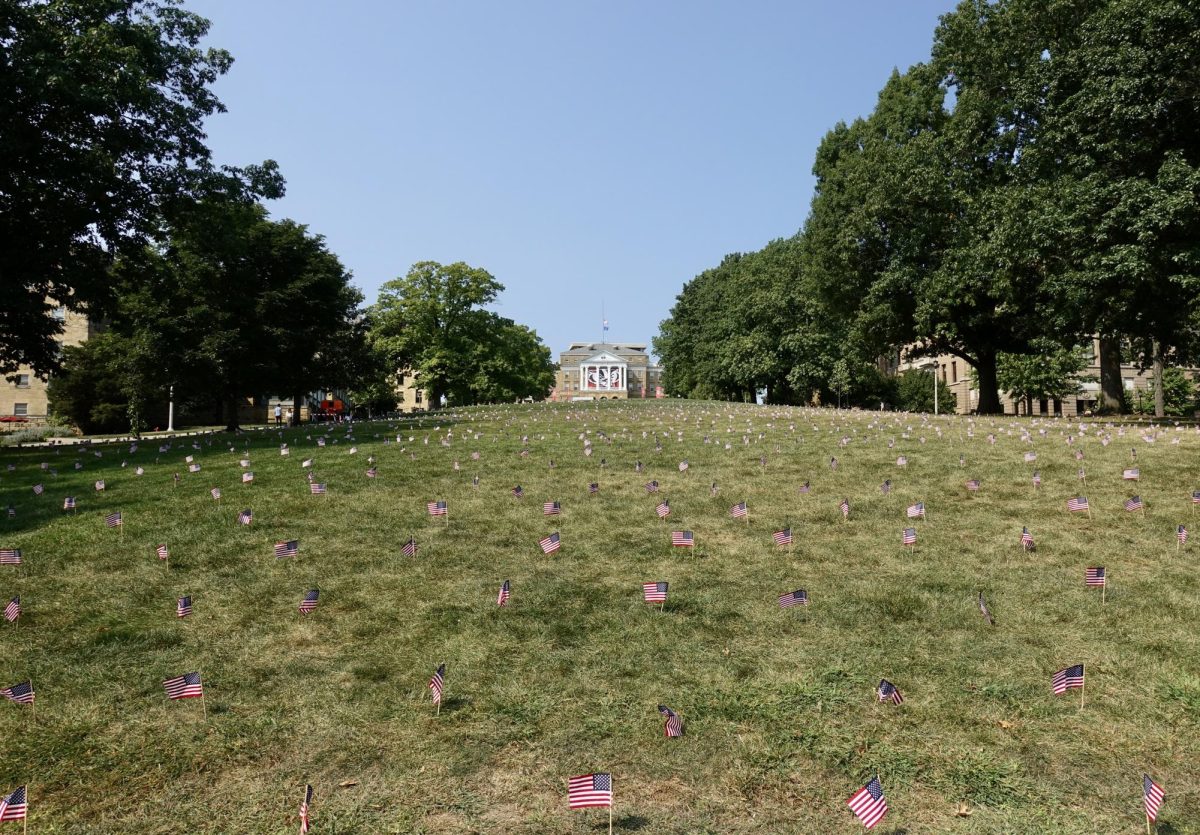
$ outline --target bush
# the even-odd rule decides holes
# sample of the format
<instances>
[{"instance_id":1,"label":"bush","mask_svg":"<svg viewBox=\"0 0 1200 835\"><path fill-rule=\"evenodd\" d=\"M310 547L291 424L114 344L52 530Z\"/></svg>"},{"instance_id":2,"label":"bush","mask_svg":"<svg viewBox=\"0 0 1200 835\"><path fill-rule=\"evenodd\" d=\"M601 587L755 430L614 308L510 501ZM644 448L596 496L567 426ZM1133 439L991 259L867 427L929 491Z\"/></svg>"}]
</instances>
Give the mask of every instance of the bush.
<instances>
[{"instance_id":1,"label":"bush","mask_svg":"<svg viewBox=\"0 0 1200 835\"><path fill-rule=\"evenodd\" d=\"M51 437L69 437L75 434L66 428L59 426L40 426L23 429L0 437L0 446L15 446L21 444L39 442Z\"/></svg>"}]
</instances>

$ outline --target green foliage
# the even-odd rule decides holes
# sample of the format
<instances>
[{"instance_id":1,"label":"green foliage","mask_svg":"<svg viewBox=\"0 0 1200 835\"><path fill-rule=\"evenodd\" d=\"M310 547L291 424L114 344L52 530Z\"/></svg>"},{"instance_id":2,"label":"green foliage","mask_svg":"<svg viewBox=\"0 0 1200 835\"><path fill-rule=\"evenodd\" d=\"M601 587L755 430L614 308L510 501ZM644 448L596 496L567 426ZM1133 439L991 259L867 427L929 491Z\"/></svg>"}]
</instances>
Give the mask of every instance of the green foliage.
<instances>
[{"instance_id":1,"label":"green foliage","mask_svg":"<svg viewBox=\"0 0 1200 835\"><path fill-rule=\"evenodd\" d=\"M930 370L914 369L899 375L898 380L896 405L900 409L913 412L932 413L934 409L934 396L935 376ZM953 404L947 402L951 393L943 387L938 393L938 401L939 411L954 412Z\"/></svg>"},{"instance_id":2,"label":"green foliage","mask_svg":"<svg viewBox=\"0 0 1200 835\"><path fill-rule=\"evenodd\" d=\"M138 396L140 382L131 363L132 357L129 340L111 331L95 336L80 345L63 347L63 371L51 377L48 386L48 401L51 414L66 420L86 434L122 432L138 428L131 426L131 405ZM165 405L161 414L140 413L139 420L161 417L165 423Z\"/></svg>"},{"instance_id":3,"label":"green foliage","mask_svg":"<svg viewBox=\"0 0 1200 835\"><path fill-rule=\"evenodd\" d=\"M842 399L850 390L852 382L849 365L845 358L838 358L834 363L830 372L828 387L838 397L838 408L842 406Z\"/></svg>"},{"instance_id":4,"label":"green foliage","mask_svg":"<svg viewBox=\"0 0 1200 835\"><path fill-rule=\"evenodd\" d=\"M1192 416L1198 408L1196 383L1188 377L1184 371L1176 367L1166 367L1163 373L1163 382L1165 414L1171 416ZM1148 381L1148 388L1134 390L1132 407L1136 414L1154 415L1154 399L1153 395L1154 379L1153 374Z\"/></svg>"},{"instance_id":5,"label":"green foliage","mask_svg":"<svg viewBox=\"0 0 1200 835\"><path fill-rule=\"evenodd\" d=\"M1088 359L1082 348L1064 349L1046 340L1035 340L1032 347L1042 352L1034 354L1024 355L1001 354L998 358L998 384L1013 400L1023 400L1026 405L1026 413L1032 413L1032 404L1035 399L1051 398L1062 399L1079 393L1085 379L1080 373L1087 367Z\"/></svg>"}]
</instances>

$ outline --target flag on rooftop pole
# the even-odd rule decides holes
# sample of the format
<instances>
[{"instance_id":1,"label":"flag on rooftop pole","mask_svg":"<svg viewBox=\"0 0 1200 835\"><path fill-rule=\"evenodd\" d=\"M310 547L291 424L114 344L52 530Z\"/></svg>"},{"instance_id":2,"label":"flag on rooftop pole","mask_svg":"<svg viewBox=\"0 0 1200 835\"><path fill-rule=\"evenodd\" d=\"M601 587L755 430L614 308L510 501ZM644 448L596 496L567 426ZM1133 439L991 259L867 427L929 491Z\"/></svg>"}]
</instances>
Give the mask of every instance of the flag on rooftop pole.
<instances>
[{"instance_id":1,"label":"flag on rooftop pole","mask_svg":"<svg viewBox=\"0 0 1200 835\"><path fill-rule=\"evenodd\" d=\"M319 589L313 588L307 592L299 606L299 612L302 614L309 614L317 608L319 597Z\"/></svg>"},{"instance_id":2,"label":"flag on rooftop pole","mask_svg":"<svg viewBox=\"0 0 1200 835\"><path fill-rule=\"evenodd\" d=\"M185 596L177 598L177 607L176 612L178 619L192 615L192 601L190 595L185 595Z\"/></svg>"},{"instance_id":3,"label":"flag on rooftop pole","mask_svg":"<svg viewBox=\"0 0 1200 835\"><path fill-rule=\"evenodd\" d=\"M799 605L808 605L809 601L807 592L803 589L799 589L782 595L778 598L779 607L784 609Z\"/></svg>"},{"instance_id":4,"label":"flag on rooftop pole","mask_svg":"<svg viewBox=\"0 0 1200 835\"><path fill-rule=\"evenodd\" d=\"M511 595L511 590L510 581L506 579L500 588L497 599L497 606L503 607L503 606L507 605Z\"/></svg>"},{"instance_id":5,"label":"flag on rooftop pole","mask_svg":"<svg viewBox=\"0 0 1200 835\"><path fill-rule=\"evenodd\" d=\"M658 707L659 714L665 718L664 728L664 736L667 738L674 738L683 736L683 731L680 717L667 706L660 704Z\"/></svg>"},{"instance_id":6,"label":"flag on rooftop pole","mask_svg":"<svg viewBox=\"0 0 1200 835\"><path fill-rule=\"evenodd\" d=\"M446 667L445 663L441 663L436 670L429 682L428 686L431 691L432 699L435 706L436 714L440 716L440 706L444 690Z\"/></svg>"},{"instance_id":7,"label":"flag on rooftop pole","mask_svg":"<svg viewBox=\"0 0 1200 835\"><path fill-rule=\"evenodd\" d=\"M21 612L20 597L16 596L10 600L5 609L4 616L9 623L17 622Z\"/></svg>"},{"instance_id":8,"label":"flag on rooftop pole","mask_svg":"<svg viewBox=\"0 0 1200 835\"><path fill-rule=\"evenodd\" d=\"M994 626L995 622L994 618L983 596L982 592L979 592L977 604L981 614L985 621L990 626Z\"/></svg>"},{"instance_id":9,"label":"flag on rooftop pole","mask_svg":"<svg viewBox=\"0 0 1200 835\"><path fill-rule=\"evenodd\" d=\"M889 809L878 776L871 779L865 786L848 799L847 804L867 829L873 828L882 818Z\"/></svg>"},{"instance_id":10,"label":"flag on rooftop pole","mask_svg":"<svg viewBox=\"0 0 1200 835\"><path fill-rule=\"evenodd\" d=\"M22 553L21 549L0 549L0 565L20 565L22 561Z\"/></svg>"},{"instance_id":11,"label":"flag on rooftop pole","mask_svg":"<svg viewBox=\"0 0 1200 835\"><path fill-rule=\"evenodd\" d=\"M0 798L0 822L6 821L27 820L28 807L27 792L27 786L22 785L6 796Z\"/></svg>"},{"instance_id":12,"label":"flag on rooftop pole","mask_svg":"<svg viewBox=\"0 0 1200 835\"><path fill-rule=\"evenodd\" d=\"M313 787L309 783L305 788L304 796L299 807L300 833L304 835L309 832L310 824L310 810L313 794Z\"/></svg>"},{"instance_id":13,"label":"flag on rooftop pole","mask_svg":"<svg viewBox=\"0 0 1200 835\"><path fill-rule=\"evenodd\" d=\"M877 698L879 702L885 702L889 701L896 705L902 704L904 700L902 695L897 687L892 683L886 679L882 679L876 689Z\"/></svg>"},{"instance_id":14,"label":"flag on rooftop pole","mask_svg":"<svg viewBox=\"0 0 1200 835\"><path fill-rule=\"evenodd\" d=\"M685 547L690 548L694 547L694 536L692 531L673 531L671 537L671 543L673 547Z\"/></svg>"},{"instance_id":15,"label":"flag on rooftop pole","mask_svg":"<svg viewBox=\"0 0 1200 835\"><path fill-rule=\"evenodd\" d=\"M1149 775L1143 773L1143 794L1145 813L1149 824L1156 821L1158 812L1165 798L1163 790Z\"/></svg>"},{"instance_id":16,"label":"flag on rooftop pole","mask_svg":"<svg viewBox=\"0 0 1200 835\"><path fill-rule=\"evenodd\" d=\"M555 532L550 535L540 540L539 545L544 554L548 555L558 551L561 545L559 532Z\"/></svg>"}]
</instances>

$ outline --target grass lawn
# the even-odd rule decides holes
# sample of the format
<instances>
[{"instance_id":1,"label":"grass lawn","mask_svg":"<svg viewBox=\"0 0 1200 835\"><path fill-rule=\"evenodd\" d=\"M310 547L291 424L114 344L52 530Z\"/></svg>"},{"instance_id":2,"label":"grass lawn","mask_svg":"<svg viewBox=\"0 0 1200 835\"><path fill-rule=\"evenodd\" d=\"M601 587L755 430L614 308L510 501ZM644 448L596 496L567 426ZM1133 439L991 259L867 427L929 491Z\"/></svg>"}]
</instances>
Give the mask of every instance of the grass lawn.
<instances>
[{"instance_id":1,"label":"grass lawn","mask_svg":"<svg viewBox=\"0 0 1200 835\"><path fill-rule=\"evenodd\" d=\"M605 809L568 811L566 779L592 771L614 775L614 831L652 833L853 833L863 830L844 802L877 773L891 809L874 832L1077 833L1144 832L1141 775L1148 771L1166 791L1158 833L1200 832L1200 649L1195 540L1178 549L1176 525L1193 526L1191 491L1200 488L1200 434L1166 425L1147 443L1148 428L1046 420L914 416L675 402L502 407L389 423L285 430L286 458L275 430L127 447L0 450L0 507L14 505L16 518L0 518L0 548L21 548L23 564L0 566L0 605L19 594L24 613L16 625L0 621L0 688L31 679L37 708L0 701L0 794L30 784L30 833L294 833L305 782L314 784L313 833L603 833L609 824ZM161 680L200 671L206 698L168 701ZM1086 689L1052 695L1052 674L1084 663ZM446 663L445 698L436 715L427 683L440 662ZM684 737L664 739L660 703L682 716ZM641 599L646 581L670 582L663 611ZM897 685L904 704L880 704L874 692L882 677ZM803 587L812 603L781 610L777 597ZM309 457L326 495L310 495L302 462ZM1106 567L1106 590L1084 586L1088 566ZM693 530L695 549L671 548L672 530ZM301 616L299 603L310 588L320 588L319 608ZM295 539L300 555L276 560L274 542ZM545 556L538 540L558 530L562 550ZM1068 513L1067 498L1086 495L1092 514ZM772 533L790 525L793 547L776 547ZM188 594L195 613L176 618L176 598ZM929 518L908 520L905 508L923 500ZM976 604L981 591L997 622L988 627ZM918 529L915 551L900 543L906 525ZM1021 549L1022 525L1035 536L1036 552ZM447 518L426 513L432 500L447 501ZM1144 499L1145 513L1122 509L1134 493ZM495 601L506 578L513 596L503 609ZM120 510L123 528L106 528L104 515ZM558 500L561 516L543 516L543 502ZM745 500L750 514L735 520L729 507ZM253 526L235 524L243 508L253 509ZM654 508L665 496L671 516L660 521ZM1140 483L1122 480L1127 467L1140 468ZM244 457L255 481L241 484ZM418 555L400 553L411 535Z\"/></svg>"}]
</instances>

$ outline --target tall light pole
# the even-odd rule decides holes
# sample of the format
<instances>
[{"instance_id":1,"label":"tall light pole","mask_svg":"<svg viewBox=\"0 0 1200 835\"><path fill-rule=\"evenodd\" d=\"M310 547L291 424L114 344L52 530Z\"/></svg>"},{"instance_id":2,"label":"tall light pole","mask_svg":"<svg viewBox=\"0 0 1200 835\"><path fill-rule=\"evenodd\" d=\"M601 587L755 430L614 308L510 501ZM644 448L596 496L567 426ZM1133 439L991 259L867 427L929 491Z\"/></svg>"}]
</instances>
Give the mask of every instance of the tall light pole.
<instances>
[{"instance_id":1,"label":"tall light pole","mask_svg":"<svg viewBox=\"0 0 1200 835\"><path fill-rule=\"evenodd\" d=\"M173 391L174 387L173 384L169 388L169 404L168 423L167 432L174 432L174 412Z\"/></svg>"},{"instance_id":2,"label":"tall light pole","mask_svg":"<svg viewBox=\"0 0 1200 835\"><path fill-rule=\"evenodd\" d=\"M934 413L936 417L939 413L938 386L938 378L939 364L936 359L933 364L934 374Z\"/></svg>"}]
</instances>

